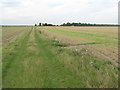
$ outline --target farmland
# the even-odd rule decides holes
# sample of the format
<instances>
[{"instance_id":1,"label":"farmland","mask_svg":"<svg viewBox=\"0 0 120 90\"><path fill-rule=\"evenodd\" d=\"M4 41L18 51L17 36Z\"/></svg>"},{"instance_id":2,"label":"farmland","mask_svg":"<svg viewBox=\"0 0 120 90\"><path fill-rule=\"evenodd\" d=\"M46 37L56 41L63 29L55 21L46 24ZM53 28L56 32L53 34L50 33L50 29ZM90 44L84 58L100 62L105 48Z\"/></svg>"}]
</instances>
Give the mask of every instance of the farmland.
<instances>
[{"instance_id":1,"label":"farmland","mask_svg":"<svg viewBox=\"0 0 120 90\"><path fill-rule=\"evenodd\" d=\"M59 26L49 27L37 26L35 27L3 27L2 32L2 41L3 45L2 54L2 61L3 65L2 66L2 78L3 88L88 88L92 87L97 88L99 87L104 88L114 88L118 87L118 31L117 27L65 27Z\"/></svg>"}]
</instances>

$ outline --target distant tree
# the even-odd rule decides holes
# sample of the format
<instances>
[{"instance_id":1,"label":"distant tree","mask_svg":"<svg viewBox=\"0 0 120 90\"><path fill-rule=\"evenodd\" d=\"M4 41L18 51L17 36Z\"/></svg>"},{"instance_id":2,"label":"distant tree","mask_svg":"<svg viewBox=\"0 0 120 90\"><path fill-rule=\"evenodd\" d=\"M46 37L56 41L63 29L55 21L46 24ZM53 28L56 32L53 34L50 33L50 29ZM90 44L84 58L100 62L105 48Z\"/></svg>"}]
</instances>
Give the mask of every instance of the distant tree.
<instances>
[{"instance_id":1,"label":"distant tree","mask_svg":"<svg viewBox=\"0 0 120 90\"><path fill-rule=\"evenodd\" d=\"M67 26L71 26L71 22L70 24L68 21Z\"/></svg>"},{"instance_id":2,"label":"distant tree","mask_svg":"<svg viewBox=\"0 0 120 90\"><path fill-rule=\"evenodd\" d=\"M41 22L40 24L39 22L39 26L42 26Z\"/></svg>"},{"instance_id":3,"label":"distant tree","mask_svg":"<svg viewBox=\"0 0 120 90\"><path fill-rule=\"evenodd\" d=\"M42 23L42 26L44 26L44 23Z\"/></svg>"},{"instance_id":4,"label":"distant tree","mask_svg":"<svg viewBox=\"0 0 120 90\"><path fill-rule=\"evenodd\" d=\"M49 24L45 23L44 26L47 26Z\"/></svg>"},{"instance_id":5,"label":"distant tree","mask_svg":"<svg viewBox=\"0 0 120 90\"><path fill-rule=\"evenodd\" d=\"M37 26L37 24L34 25Z\"/></svg>"},{"instance_id":6,"label":"distant tree","mask_svg":"<svg viewBox=\"0 0 120 90\"><path fill-rule=\"evenodd\" d=\"M42 26L47 26L47 23L42 23Z\"/></svg>"},{"instance_id":7,"label":"distant tree","mask_svg":"<svg viewBox=\"0 0 120 90\"><path fill-rule=\"evenodd\" d=\"M47 24L47 26L54 26L51 24Z\"/></svg>"}]
</instances>

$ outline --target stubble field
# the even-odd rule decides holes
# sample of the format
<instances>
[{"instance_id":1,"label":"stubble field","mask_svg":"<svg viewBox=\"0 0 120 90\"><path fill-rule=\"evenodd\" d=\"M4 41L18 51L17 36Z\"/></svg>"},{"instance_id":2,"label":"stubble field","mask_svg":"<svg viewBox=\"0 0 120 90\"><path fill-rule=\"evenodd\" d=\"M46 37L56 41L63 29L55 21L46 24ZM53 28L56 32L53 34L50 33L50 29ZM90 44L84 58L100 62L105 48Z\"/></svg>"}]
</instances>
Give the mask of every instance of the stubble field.
<instances>
[{"instance_id":1,"label":"stubble field","mask_svg":"<svg viewBox=\"0 0 120 90\"><path fill-rule=\"evenodd\" d=\"M118 31L117 27L61 27L57 26L59 27L3 27L3 31L2 36L3 40L3 47L2 52L3 50L2 58L3 56L2 63L3 61L2 70L3 78L2 82L3 84L3 88L76 88L99 87L103 88L114 87L118 87Z\"/></svg>"}]
</instances>

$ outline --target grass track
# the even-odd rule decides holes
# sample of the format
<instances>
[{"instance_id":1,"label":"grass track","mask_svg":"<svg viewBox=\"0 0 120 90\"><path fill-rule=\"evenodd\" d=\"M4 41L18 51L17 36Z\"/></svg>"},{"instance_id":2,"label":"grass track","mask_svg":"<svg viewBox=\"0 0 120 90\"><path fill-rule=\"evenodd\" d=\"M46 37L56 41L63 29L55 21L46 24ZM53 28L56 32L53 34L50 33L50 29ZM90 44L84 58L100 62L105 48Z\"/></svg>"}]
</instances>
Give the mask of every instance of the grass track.
<instances>
[{"instance_id":1,"label":"grass track","mask_svg":"<svg viewBox=\"0 0 120 90\"><path fill-rule=\"evenodd\" d=\"M49 49L44 46L45 43L39 36L37 31L36 33L33 29L32 31L29 31L19 43L19 46L15 48L14 52L6 58L4 59L3 68L3 87L6 88L15 88L22 87L26 88L35 87L87 87L87 85L86 85L80 81L78 81L79 77L72 72L60 62L59 62L55 56ZM35 36L35 40L32 42L30 42L29 38L31 38L34 33L35 32ZM37 51L34 52L34 51L28 49L28 45L29 46L32 48L33 46L35 47ZM34 46L35 43L36 46Z\"/></svg>"}]
</instances>

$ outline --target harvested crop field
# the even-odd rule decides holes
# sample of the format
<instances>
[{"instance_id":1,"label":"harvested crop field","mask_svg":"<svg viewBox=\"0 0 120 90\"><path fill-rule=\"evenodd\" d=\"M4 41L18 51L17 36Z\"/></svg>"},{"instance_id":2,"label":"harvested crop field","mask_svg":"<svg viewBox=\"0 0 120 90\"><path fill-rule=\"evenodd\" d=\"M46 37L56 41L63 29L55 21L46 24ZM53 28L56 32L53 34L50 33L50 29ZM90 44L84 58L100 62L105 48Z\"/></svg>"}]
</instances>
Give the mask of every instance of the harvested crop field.
<instances>
[{"instance_id":1,"label":"harvested crop field","mask_svg":"<svg viewBox=\"0 0 120 90\"><path fill-rule=\"evenodd\" d=\"M3 88L117 88L118 86L118 31L117 27L76 27L70 26L72 27L65 27L59 26L49 27L37 26L35 27L3 27L3 37L2 35L3 41L2 39L3 45L3 50L2 48L3 53L2 58L3 56L2 63L3 63L2 68L2 78Z\"/></svg>"},{"instance_id":2,"label":"harvested crop field","mask_svg":"<svg viewBox=\"0 0 120 90\"><path fill-rule=\"evenodd\" d=\"M3 46L5 46L16 39L16 37L20 36L21 35L26 31L32 28L30 27L19 27L15 26L17 27L2 27L2 42Z\"/></svg>"},{"instance_id":3,"label":"harvested crop field","mask_svg":"<svg viewBox=\"0 0 120 90\"><path fill-rule=\"evenodd\" d=\"M94 57L104 60L108 60L112 62L113 64L113 65L117 66L118 62L118 28L116 27L46 27L42 28L38 28L39 31L40 29L43 33L49 35L47 36L53 39L59 41L59 43L67 44L69 45L65 48L77 49L78 50L84 49L83 48L87 50L88 53L89 51L89 55L90 54Z\"/></svg>"}]
</instances>

